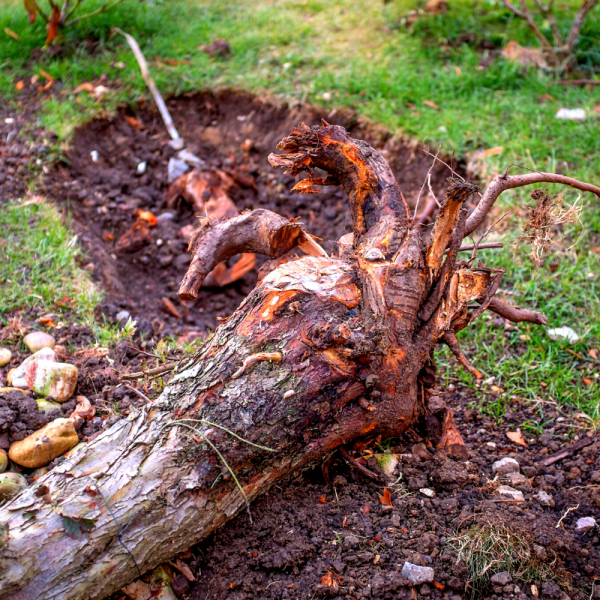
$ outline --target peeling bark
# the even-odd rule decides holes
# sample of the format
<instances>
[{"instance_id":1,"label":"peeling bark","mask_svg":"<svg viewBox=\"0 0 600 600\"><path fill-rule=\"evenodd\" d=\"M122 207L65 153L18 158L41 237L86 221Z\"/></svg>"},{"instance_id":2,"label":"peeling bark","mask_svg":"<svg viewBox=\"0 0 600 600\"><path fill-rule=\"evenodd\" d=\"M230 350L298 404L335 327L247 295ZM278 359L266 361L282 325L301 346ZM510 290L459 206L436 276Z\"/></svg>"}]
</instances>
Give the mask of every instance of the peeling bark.
<instances>
[{"instance_id":1,"label":"peeling bark","mask_svg":"<svg viewBox=\"0 0 600 600\"><path fill-rule=\"evenodd\" d=\"M340 257L328 257L300 226L269 211L257 210L223 221L203 221L194 239L192 263L179 291L182 298L193 298L204 278L219 262L239 252L260 252L276 259L252 292L190 362L184 363L157 401L107 430L0 510L0 598L54 600L101 599L148 571L211 534L275 483L318 462L356 438L399 435L419 419L440 415L443 425L437 448L461 460L467 453L449 409L436 397L433 352L437 343L448 343L459 357L463 355L455 335L488 308L510 318L542 323L541 315L494 300L501 272L480 265L473 269L456 257L469 226L462 203L474 190L472 185L452 181L428 245L422 239L419 224L413 224L399 187L383 157L364 142L351 139L343 128L325 124L321 127L300 126L279 144L282 153L269 159L294 174L306 169L309 177L295 187L306 194L320 184L344 186L350 201L354 231L340 240ZM283 256L296 246L310 254L296 260ZM315 167L327 171L327 178L310 177ZM102 493L90 495L90 482Z\"/></svg>"}]
</instances>

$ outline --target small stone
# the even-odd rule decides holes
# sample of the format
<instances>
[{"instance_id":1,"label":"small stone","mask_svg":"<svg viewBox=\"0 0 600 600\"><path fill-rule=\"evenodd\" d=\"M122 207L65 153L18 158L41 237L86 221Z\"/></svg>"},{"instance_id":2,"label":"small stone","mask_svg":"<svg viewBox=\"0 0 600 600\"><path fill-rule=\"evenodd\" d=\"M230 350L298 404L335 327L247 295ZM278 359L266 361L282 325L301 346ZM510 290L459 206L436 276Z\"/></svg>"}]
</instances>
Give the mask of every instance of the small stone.
<instances>
[{"instance_id":1,"label":"small stone","mask_svg":"<svg viewBox=\"0 0 600 600\"><path fill-rule=\"evenodd\" d=\"M0 502L8 499L16 495L27 487L27 481L22 475L15 473L4 473L0 475Z\"/></svg>"},{"instance_id":2,"label":"small stone","mask_svg":"<svg viewBox=\"0 0 600 600\"><path fill-rule=\"evenodd\" d=\"M37 398L36 401L39 412L49 413L57 409L61 409L61 403L55 402L41 398Z\"/></svg>"},{"instance_id":3,"label":"small stone","mask_svg":"<svg viewBox=\"0 0 600 600\"><path fill-rule=\"evenodd\" d=\"M73 394L77 383L78 369L73 365L62 363L58 363L45 360L35 360L27 365L25 376L29 388L39 395L49 398L58 402L64 402L70 398Z\"/></svg>"},{"instance_id":4,"label":"small stone","mask_svg":"<svg viewBox=\"0 0 600 600\"><path fill-rule=\"evenodd\" d=\"M435 497L435 492L433 489L429 488L422 488L418 490L420 491L419 492L429 498L431 498Z\"/></svg>"},{"instance_id":5,"label":"small stone","mask_svg":"<svg viewBox=\"0 0 600 600\"><path fill-rule=\"evenodd\" d=\"M528 478L520 473L516 472L512 472L505 475L506 479L510 482L510 485L518 489L525 490L530 490L531 484Z\"/></svg>"},{"instance_id":6,"label":"small stone","mask_svg":"<svg viewBox=\"0 0 600 600\"><path fill-rule=\"evenodd\" d=\"M494 442L488 442L487 441L486 446L491 449L495 449L497 446L498 445Z\"/></svg>"},{"instance_id":7,"label":"small stone","mask_svg":"<svg viewBox=\"0 0 600 600\"><path fill-rule=\"evenodd\" d=\"M42 428L22 440L13 443L9 450L9 458L18 465L33 469L44 466L74 446L79 440L72 421L65 418L59 418L49 423Z\"/></svg>"},{"instance_id":8,"label":"small stone","mask_svg":"<svg viewBox=\"0 0 600 600\"><path fill-rule=\"evenodd\" d=\"M506 457L502 459L493 463L492 467L492 471L500 475L505 475L512 472L519 472L519 464L514 458Z\"/></svg>"},{"instance_id":9,"label":"small stone","mask_svg":"<svg viewBox=\"0 0 600 600\"><path fill-rule=\"evenodd\" d=\"M8 456L5 450L4 449L0 449L0 474L4 473L7 470L9 462Z\"/></svg>"},{"instance_id":10,"label":"small stone","mask_svg":"<svg viewBox=\"0 0 600 600\"><path fill-rule=\"evenodd\" d=\"M126 321L130 316L130 312L126 310L122 310L116 314L115 318L117 322L124 320Z\"/></svg>"},{"instance_id":11,"label":"small stone","mask_svg":"<svg viewBox=\"0 0 600 600\"><path fill-rule=\"evenodd\" d=\"M350 547L353 548L358 546L359 544L359 539L355 536L351 534L345 535L344 542L344 543Z\"/></svg>"},{"instance_id":12,"label":"small stone","mask_svg":"<svg viewBox=\"0 0 600 600\"><path fill-rule=\"evenodd\" d=\"M491 578L491 583L504 586L512 582L512 578L509 572L505 571L494 574Z\"/></svg>"},{"instance_id":13,"label":"small stone","mask_svg":"<svg viewBox=\"0 0 600 600\"><path fill-rule=\"evenodd\" d=\"M581 533L593 529L597 525L596 520L592 517L582 517L577 520L576 531Z\"/></svg>"},{"instance_id":14,"label":"small stone","mask_svg":"<svg viewBox=\"0 0 600 600\"><path fill-rule=\"evenodd\" d=\"M0 348L0 367L3 367L7 365L12 359L12 353L9 349L5 348Z\"/></svg>"},{"instance_id":15,"label":"small stone","mask_svg":"<svg viewBox=\"0 0 600 600\"><path fill-rule=\"evenodd\" d=\"M545 548L539 545L534 544L534 546L533 546L536 557L541 560L545 560L547 556Z\"/></svg>"},{"instance_id":16,"label":"small stone","mask_svg":"<svg viewBox=\"0 0 600 600\"><path fill-rule=\"evenodd\" d=\"M407 561L404 564L401 572L402 576L409 580L412 585L419 585L423 583L434 581L434 569L430 567L419 566Z\"/></svg>"},{"instance_id":17,"label":"small stone","mask_svg":"<svg viewBox=\"0 0 600 600\"><path fill-rule=\"evenodd\" d=\"M502 485L498 489L498 494L502 499L507 500L511 500L517 502L524 502L524 497L522 492L511 487Z\"/></svg>"},{"instance_id":18,"label":"small stone","mask_svg":"<svg viewBox=\"0 0 600 600\"><path fill-rule=\"evenodd\" d=\"M48 360L54 362L58 361L55 351L50 348L44 348L26 358L19 366L11 370L7 378L9 385L17 388L28 389L28 386L25 377L25 372L28 364L33 361L39 359Z\"/></svg>"},{"instance_id":19,"label":"small stone","mask_svg":"<svg viewBox=\"0 0 600 600\"><path fill-rule=\"evenodd\" d=\"M379 467L386 475L391 476L394 472L398 464L398 460L396 455L383 453L384 454L376 454L374 455L377 460L377 463Z\"/></svg>"},{"instance_id":20,"label":"small stone","mask_svg":"<svg viewBox=\"0 0 600 600\"><path fill-rule=\"evenodd\" d=\"M185 162L172 157L169 159L168 168L168 182L172 183L181 176L185 174L190 168L188 164Z\"/></svg>"},{"instance_id":21,"label":"small stone","mask_svg":"<svg viewBox=\"0 0 600 600\"><path fill-rule=\"evenodd\" d=\"M56 343L54 337L47 333L39 331L35 331L28 334L23 338L23 342L28 349L33 353L35 353L44 348L54 348Z\"/></svg>"},{"instance_id":22,"label":"small stone","mask_svg":"<svg viewBox=\"0 0 600 600\"><path fill-rule=\"evenodd\" d=\"M541 506L554 508L555 502L552 496L546 492L541 490L533 497L537 499Z\"/></svg>"},{"instance_id":23,"label":"small stone","mask_svg":"<svg viewBox=\"0 0 600 600\"><path fill-rule=\"evenodd\" d=\"M549 329L547 332L551 340L556 341L566 341L570 344L575 344L579 339L578 334L571 328L567 326L552 329Z\"/></svg>"}]
</instances>

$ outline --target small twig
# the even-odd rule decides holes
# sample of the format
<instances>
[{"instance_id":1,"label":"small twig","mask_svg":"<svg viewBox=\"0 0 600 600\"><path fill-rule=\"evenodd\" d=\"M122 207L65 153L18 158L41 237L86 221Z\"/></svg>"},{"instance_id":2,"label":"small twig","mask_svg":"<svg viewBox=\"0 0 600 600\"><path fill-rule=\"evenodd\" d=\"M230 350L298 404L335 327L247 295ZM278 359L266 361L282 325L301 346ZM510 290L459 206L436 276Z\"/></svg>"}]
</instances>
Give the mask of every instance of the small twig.
<instances>
[{"instance_id":1,"label":"small twig","mask_svg":"<svg viewBox=\"0 0 600 600\"><path fill-rule=\"evenodd\" d=\"M559 528L562 524L562 522L569 513L578 509L580 505L579 504L575 506L567 508L567 509L560 519L555 527L555 528Z\"/></svg>"},{"instance_id":2,"label":"small twig","mask_svg":"<svg viewBox=\"0 0 600 600\"><path fill-rule=\"evenodd\" d=\"M342 445L339 448L340 455L353 466L366 476L376 481L380 481L379 476L368 469L361 464L347 452L347 451Z\"/></svg>"},{"instance_id":3,"label":"small twig","mask_svg":"<svg viewBox=\"0 0 600 600\"><path fill-rule=\"evenodd\" d=\"M477 252L481 242L492 232L495 226L501 222L504 218L508 216L509 213L505 213L490 225L486 231L481 235L477 241L473 246L472 254L471 257L467 263L468 267L471 267L473 263L477 256Z\"/></svg>"},{"instance_id":4,"label":"small twig","mask_svg":"<svg viewBox=\"0 0 600 600\"><path fill-rule=\"evenodd\" d=\"M416 216L415 221L414 219L415 224L421 224L428 218L429 218L438 204L436 199L434 197L430 197L430 198L424 209L420 214Z\"/></svg>"},{"instance_id":5,"label":"small twig","mask_svg":"<svg viewBox=\"0 0 600 600\"><path fill-rule=\"evenodd\" d=\"M563 80L558 82L558 85L591 85L593 86L600 85L600 80L584 79L575 79L573 80Z\"/></svg>"},{"instance_id":6,"label":"small twig","mask_svg":"<svg viewBox=\"0 0 600 600\"><path fill-rule=\"evenodd\" d=\"M432 157L439 162L448 168L451 172L453 177L458 177L461 181L465 182L466 180L461 176L457 173L456 173L452 167L445 162L438 158L438 156L436 155L431 154L428 150L425 150L425 153Z\"/></svg>"},{"instance_id":7,"label":"small twig","mask_svg":"<svg viewBox=\"0 0 600 600\"><path fill-rule=\"evenodd\" d=\"M176 141L181 139L174 125L172 118L164 101L156 85L149 72L147 63L139 46L136 41L131 35L124 32L119 28L115 26L114 30L125 37L135 56L138 62L142 76L149 88L157 105L166 127L172 139Z\"/></svg>"},{"instance_id":8,"label":"small twig","mask_svg":"<svg viewBox=\"0 0 600 600\"><path fill-rule=\"evenodd\" d=\"M454 332L450 331L446 331L440 339L442 341L446 343L457 359L462 366L478 380L483 379L483 374L475 367L469 361L464 354Z\"/></svg>"},{"instance_id":9,"label":"small twig","mask_svg":"<svg viewBox=\"0 0 600 600\"><path fill-rule=\"evenodd\" d=\"M153 401L145 395L139 390L132 386L128 384L124 384L125 386L126 387L132 391L142 399L147 402L150 403Z\"/></svg>"},{"instance_id":10,"label":"small twig","mask_svg":"<svg viewBox=\"0 0 600 600\"><path fill-rule=\"evenodd\" d=\"M93 17L99 14L109 11L114 8L125 0L115 0L110 6L108 0L105 4L96 10L81 16L75 18L69 21L65 25L66 28L82 20Z\"/></svg>"},{"instance_id":11,"label":"small twig","mask_svg":"<svg viewBox=\"0 0 600 600\"><path fill-rule=\"evenodd\" d=\"M428 173L427 178L428 188L431 196L438 206L438 208L441 208L441 204L437 199L431 185L431 175L432 174Z\"/></svg>"},{"instance_id":12,"label":"small twig","mask_svg":"<svg viewBox=\"0 0 600 600\"><path fill-rule=\"evenodd\" d=\"M501 242L491 242L487 243L482 243L477 245L477 250L488 249L503 248L504 244ZM458 252L462 252L469 251L473 250L475 247L474 243L469 245L461 246L458 250ZM445 251L448 252L448 250Z\"/></svg>"},{"instance_id":13,"label":"small twig","mask_svg":"<svg viewBox=\"0 0 600 600\"><path fill-rule=\"evenodd\" d=\"M161 360L163 360L165 357L155 354L149 353L143 350L139 349L134 346L130 344L129 347L137 352L141 354L143 354L149 357L154 358ZM179 357L175 356L176 357L168 357L166 358L171 358L173 360L179 360Z\"/></svg>"},{"instance_id":14,"label":"small twig","mask_svg":"<svg viewBox=\"0 0 600 600\"><path fill-rule=\"evenodd\" d=\"M176 368L178 363L168 363L168 364L158 367L144 371L137 372L128 374L124 374L120 375L120 379L135 379L147 376L154 376L162 374L168 372L172 371Z\"/></svg>"},{"instance_id":15,"label":"small twig","mask_svg":"<svg viewBox=\"0 0 600 600\"><path fill-rule=\"evenodd\" d=\"M567 348L565 351L570 354L574 356L580 360L598 364L600 364L600 360L591 358L592 357L585 357L582 355L572 350Z\"/></svg>"},{"instance_id":16,"label":"small twig","mask_svg":"<svg viewBox=\"0 0 600 600\"><path fill-rule=\"evenodd\" d=\"M434 160L431 165L429 169L423 184L420 189L416 202L413 217L413 219L416 219L417 211L422 193L429 178L432 170L435 165L435 160ZM440 146L434 158L437 159L441 148ZM439 203L433 194L432 195L439 207L440 205Z\"/></svg>"},{"instance_id":17,"label":"small twig","mask_svg":"<svg viewBox=\"0 0 600 600\"><path fill-rule=\"evenodd\" d=\"M570 456L576 452L592 444L597 440L593 437L590 438L586 437L558 451L540 462L547 467Z\"/></svg>"}]
</instances>

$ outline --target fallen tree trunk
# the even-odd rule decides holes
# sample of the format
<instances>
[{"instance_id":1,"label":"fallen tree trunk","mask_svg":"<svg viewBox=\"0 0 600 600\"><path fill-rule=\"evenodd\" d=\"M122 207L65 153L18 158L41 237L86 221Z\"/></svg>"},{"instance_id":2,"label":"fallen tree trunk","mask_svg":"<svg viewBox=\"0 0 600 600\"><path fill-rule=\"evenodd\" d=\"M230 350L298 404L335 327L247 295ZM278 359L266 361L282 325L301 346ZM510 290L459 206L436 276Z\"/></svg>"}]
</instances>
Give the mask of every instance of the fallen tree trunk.
<instances>
[{"instance_id":1,"label":"fallen tree trunk","mask_svg":"<svg viewBox=\"0 0 600 600\"><path fill-rule=\"evenodd\" d=\"M110 428L0 510L0 599L101 599L210 534L277 482L317 462L354 439L378 435L398 435L424 417L438 419L442 435L434 441L442 452L464 460L466 451L452 420L452 411L436 400L433 349L437 343L447 343L467 368L477 373L461 352L455 334L489 307L509 319L546 322L540 314L510 307L494 299L502 272L456 259L468 225L464 200L477 189L471 184L452 180L429 241L423 241L420 226L414 226L398 186L385 160L365 143L349 138L344 129L325 124L319 128L298 127L278 146L284 153L269 159L293 174L318 167L329 173L326 179L307 178L295 187L306 194L319 184L342 184L350 199L354 234L340 239L340 257L328 257L298 225L267 211L253 211L220 224L204 220L194 242L195 255L179 294L194 299L205 275L219 262L236 252L261 252L273 257L272 268L227 322L221 325L192 362L183 365L156 402ZM287 254L296 245L314 255L294 260Z\"/></svg>"}]
</instances>

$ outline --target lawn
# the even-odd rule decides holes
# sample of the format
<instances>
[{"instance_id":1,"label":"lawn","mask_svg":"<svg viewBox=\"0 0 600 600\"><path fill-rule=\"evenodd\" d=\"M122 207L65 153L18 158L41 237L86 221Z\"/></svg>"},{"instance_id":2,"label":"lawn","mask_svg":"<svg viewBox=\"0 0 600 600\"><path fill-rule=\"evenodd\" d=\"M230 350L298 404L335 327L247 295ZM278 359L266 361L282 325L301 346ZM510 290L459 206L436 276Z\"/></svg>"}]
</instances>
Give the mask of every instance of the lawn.
<instances>
[{"instance_id":1,"label":"lawn","mask_svg":"<svg viewBox=\"0 0 600 600\"><path fill-rule=\"evenodd\" d=\"M392 2L291 0L277 2L189 1L126 1L114 11L81 23L58 40L65 50L63 56L29 59L32 50L44 44L44 23L29 25L20 1L10 0L0 5L0 95L18 107L17 81L45 71L61 83L62 93L41 102L39 125L55 131L63 148L75 126L96 115L109 113L116 105L150 97L135 61L122 36L110 34L115 25L134 35L142 47L159 88L169 95L196 89L232 86L332 108L348 107L402 135L424 141L462 159L481 149L502 146L502 152L486 161L487 178L511 162L532 169L560 171L597 184L600 180L600 86L593 89L559 85L555 74L521 68L480 47L500 48L511 38L526 46L534 44L530 31L495 2L452 1L447 15L424 16L408 29L404 18L417 4L405 0ZM569 403L599 423L597 363L587 361L589 350L600 347L598 282L600 277L600 214L593 198L587 198L583 222L565 228L565 238L553 249L552 268L532 266L524 247L515 255L509 242L503 251L487 255L489 264L508 270L501 287L514 295L511 301L539 309L550 317L550 326L570 325L582 338L575 346L550 341L545 328L525 327L506 333L484 320L463 335L463 342L480 369L497 379L481 388L487 393L495 385L499 402L485 405L501 417L513 401L535 401L542 409L550 403ZM590 78L600 56L600 21L598 8L583 31L577 55ZM510 227L497 236L508 242L518 237L528 193L508 193L501 204L513 217ZM219 37L228 40L233 51L230 59L211 59L197 47ZM109 91L101 100L72 92L82 82L95 81L104 73ZM588 118L581 123L555 119L558 107L585 108ZM15 306L14 290L1 285L0 311ZM79 42L87 36L99 42L91 56ZM56 278L69 273L68 261L56 261ZM559 26L565 29L574 10L561 11ZM41 294L33 291L23 302L35 302ZM88 302L81 302L81 314L89 314ZM20 37L17 41L4 32L6 27ZM465 373L459 373L462 382L473 385ZM565 199L572 203L578 195L568 192ZM22 211L19 205L2 211ZM26 218L19 221L25 231Z\"/></svg>"}]
</instances>

